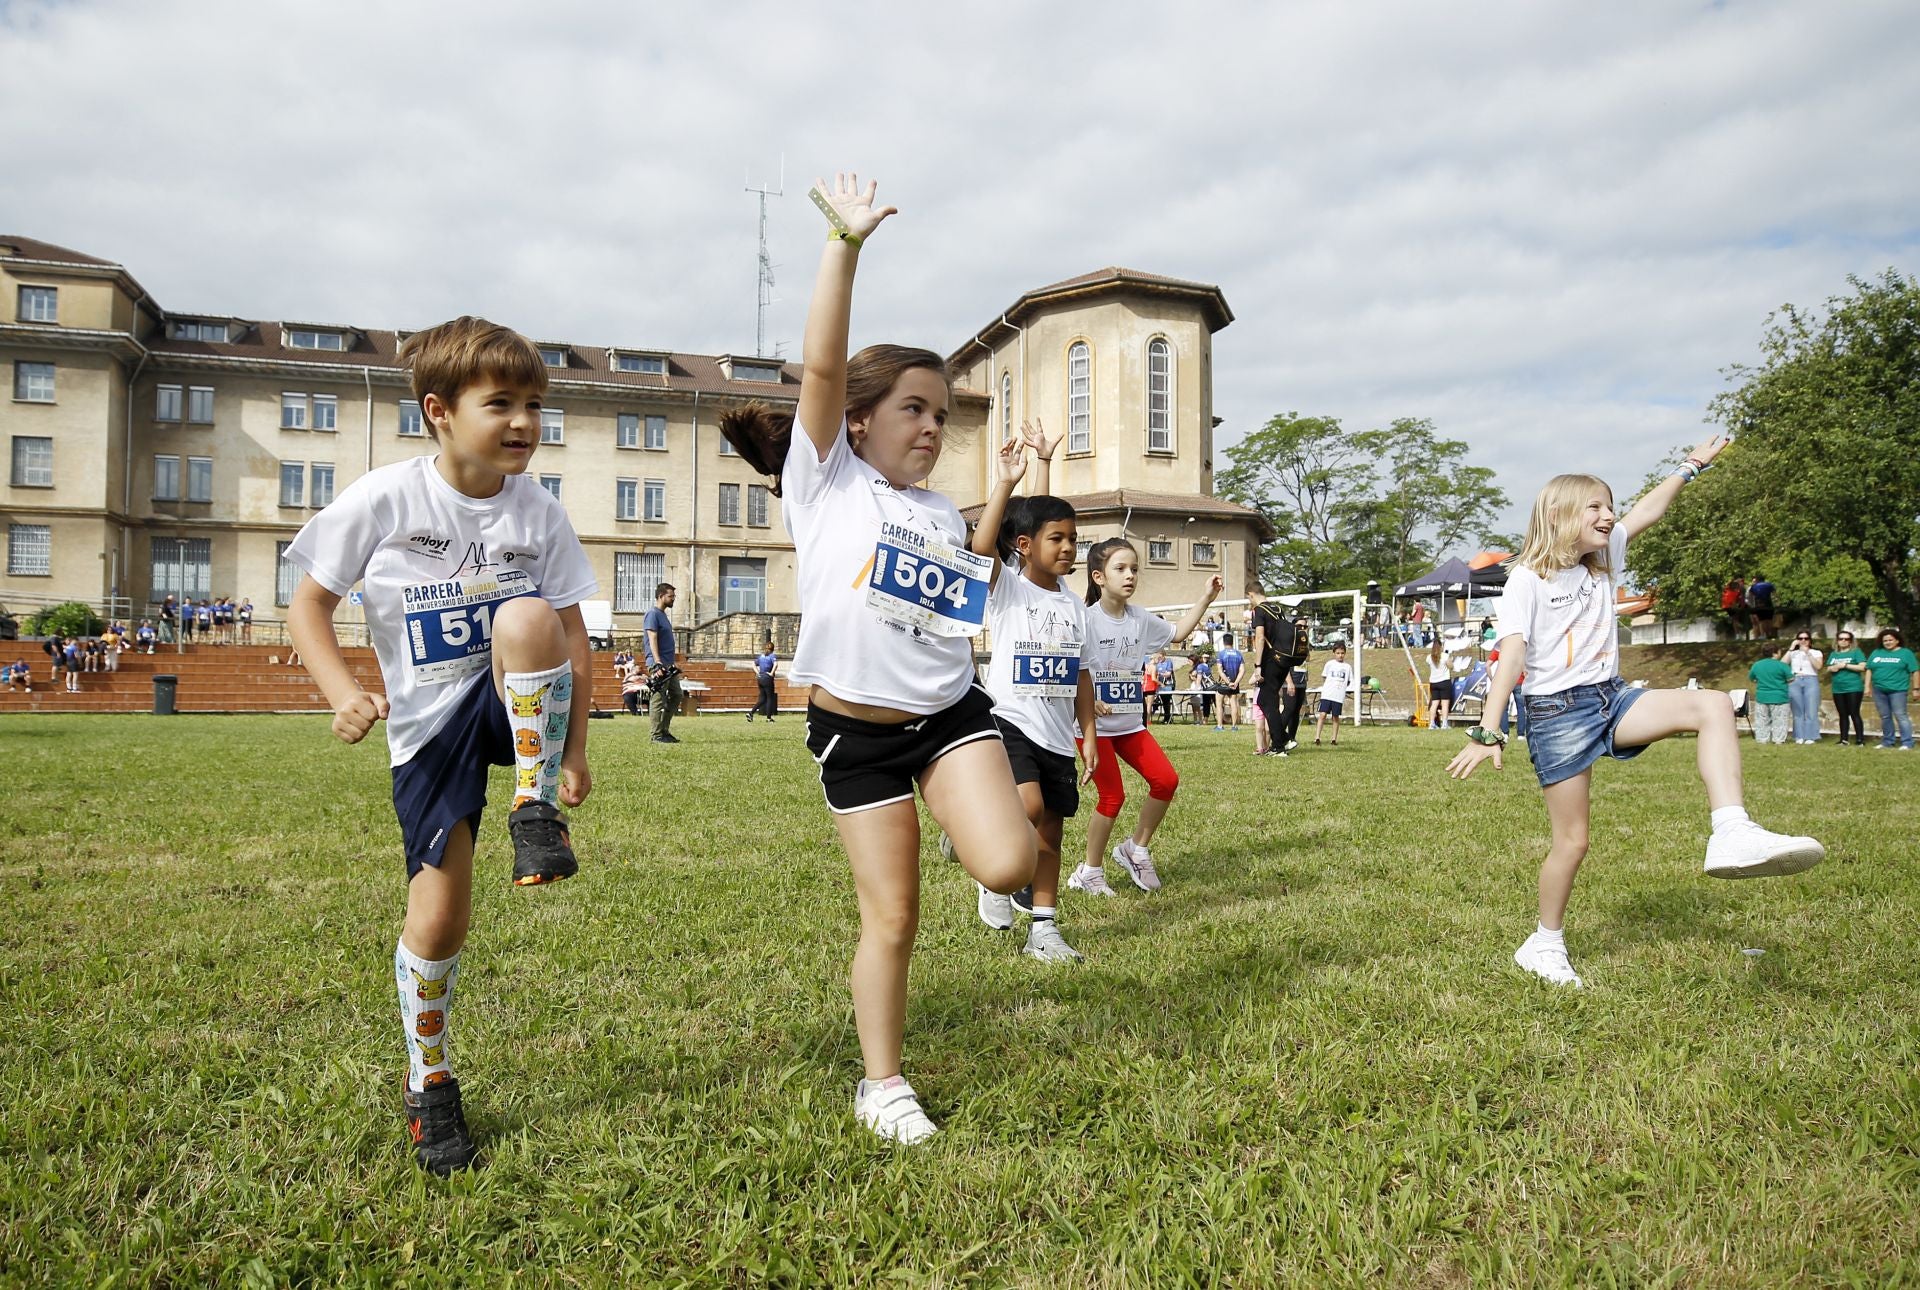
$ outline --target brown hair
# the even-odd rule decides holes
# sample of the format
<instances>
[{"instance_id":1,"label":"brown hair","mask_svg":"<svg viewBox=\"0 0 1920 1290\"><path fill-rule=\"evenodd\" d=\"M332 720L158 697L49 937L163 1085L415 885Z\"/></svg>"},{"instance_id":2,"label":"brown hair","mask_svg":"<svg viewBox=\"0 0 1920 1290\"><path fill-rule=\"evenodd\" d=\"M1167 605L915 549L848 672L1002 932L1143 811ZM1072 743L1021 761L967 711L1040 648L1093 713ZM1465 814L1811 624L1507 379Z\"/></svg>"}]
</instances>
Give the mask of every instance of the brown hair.
<instances>
[{"instance_id":1,"label":"brown hair","mask_svg":"<svg viewBox=\"0 0 1920 1290\"><path fill-rule=\"evenodd\" d=\"M866 347L848 359L844 415L849 420L867 416L879 405L906 371L918 369L930 370L951 386L951 378L944 359L932 350L884 344ZM755 471L772 479L772 495L780 496L780 480L794 428L795 414L791 409L777 409L757 401L724 414L719 423L720 432Z\"/></svg>"},{"instance_id":2,"label":"brown hair","mask_svg":"<svg viewBox=\"0 0 1920 1290\"><path fill-rule=\"evenodd\" d=\"M1096 571L1104 576L1108 562L1122 549L1132 552L1138 559L1138 552L1131 542L1122 537L1115 536L1098 542L1089 550L1086 563L1088 582L1085 598L1086 605L1092 606L1101 600L1102 587L1095 578Z\"/></svg>"},{"instance_id":3,"label":"brown hair","mask_svg":"<svg viewBox=\"0 0 1920 1290\"><path fill-rule=\"evenodd\" d=\"M524 336L505 327L475 316L463 316L408 336L398 351L399 360L410 367L413 396L422 406L427 431L437 440L439 430L424 415L425 397L434 393L452 410L461 392L488 378L533 388L543 394L548 386L547 368L536 346Z\"/></svg>"}]
</instances>

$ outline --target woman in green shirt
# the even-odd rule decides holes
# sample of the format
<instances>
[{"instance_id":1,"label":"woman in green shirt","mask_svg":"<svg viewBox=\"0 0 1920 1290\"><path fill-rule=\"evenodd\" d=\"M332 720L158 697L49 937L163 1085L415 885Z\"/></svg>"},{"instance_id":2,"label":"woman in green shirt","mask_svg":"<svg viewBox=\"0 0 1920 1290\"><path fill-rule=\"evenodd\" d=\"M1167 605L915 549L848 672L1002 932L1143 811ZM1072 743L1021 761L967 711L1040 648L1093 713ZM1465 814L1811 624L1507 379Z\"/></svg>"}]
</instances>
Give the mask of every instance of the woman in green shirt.
<instances>
[{"instance_id":1,"label":"woman in green shirt","mask_svg":"<svg viewBox=\"0 0 1920 1290\"><path fill-rule=\"evenodd\" d=\"M1836 633L1836 646L1826 657L1827 670L1831 675L1831 694L1838 717L1841 746L1849 743L1849 728L1853 731L1852 746L1864 746L1864 729L1861 716L1865 685L1866 655L1856 647L1854 634L1843 629Z\"/></svg>"},{"instance_id":2,"label":"woman in green shirt","mask_svg":"<svg viewBox=\"0 0 1920 1290\"><path fill-rule=\"evenodd\" d=\"M1754 684L1751 723L1756 743L1784 744L1787 740L1789 713L1789 685L1793 670L1781 657L1784 648L1776 641L1766 644L1766 656L1755 662L1750 669L1749 678Z\"/></svg>"},{"instance_id":3,"label":"woman in green shirt","mask_svg":"<svg viewBox=\"0 0 1920 1290\"><path fill-rule=\"evenodd\" d=\"M1867 658L1867 670L1872 682L1874 702L1882 723L1881 747L1912 750L1915 741L1907 707L1915 673L1920 671L1914 652L1905 648L1901 634L1896 628L1886 627L1879 632L1880 646Z\"/></svg>"}]
</instances>

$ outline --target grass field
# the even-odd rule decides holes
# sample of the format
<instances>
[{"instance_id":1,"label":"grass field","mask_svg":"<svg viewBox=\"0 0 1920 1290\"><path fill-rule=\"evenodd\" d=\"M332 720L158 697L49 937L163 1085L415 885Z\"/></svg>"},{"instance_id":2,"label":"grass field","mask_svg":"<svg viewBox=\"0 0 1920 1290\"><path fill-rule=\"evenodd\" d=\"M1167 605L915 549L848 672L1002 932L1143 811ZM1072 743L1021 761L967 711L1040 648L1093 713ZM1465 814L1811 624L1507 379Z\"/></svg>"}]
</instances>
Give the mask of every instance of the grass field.
<instances>
[{"instance_id":1,"label":"grass field","mask_svg":"<svg viewBox=\"0 0 1920 1290\"><path fill-rule=\"evenodd\" d=\"M498 810L481 838L474 935L463 962L451 1043L485 1166L446 1185L418 1175L404 1146L397 1090L404 1059L389 967L404 896L383 746L340 747L319 718L12 717L0 721L12 787L0 808L0 1106L0 1279L9 1284L878 1283L945 1285L1599 1284L1882 1285L1920 1280L1920 973L1915 954L1919 759L1871 750L1745 746L1752 805L1761 821L1826 839L1829 863L1800 878L1724 884L1700 876L1705 811L1687 742L1599 768L1593 850L1568 925L1585 992L1558 992L1520 976L1508 957L1529 928L1546 817L1523 756L1462 786L1443 777L1458 736L1371 728L1285 761L1248 758L1249 740L1182 726L1164 732L1186 782L1156 849L1166 891L1067 903L1063 925L1089 961L1045 969L975 922L969 883L928 844L906 1068L944 1132L921 1150L886 1150L851 1121L858 1058L844 976L856 927L851 887L793 717L772 728L714 716L685 722L679 748L651 746L639 721L593 724L594 798L575 815L582 876L550 889L512 890Z\"/></svg>"}]
</instances>

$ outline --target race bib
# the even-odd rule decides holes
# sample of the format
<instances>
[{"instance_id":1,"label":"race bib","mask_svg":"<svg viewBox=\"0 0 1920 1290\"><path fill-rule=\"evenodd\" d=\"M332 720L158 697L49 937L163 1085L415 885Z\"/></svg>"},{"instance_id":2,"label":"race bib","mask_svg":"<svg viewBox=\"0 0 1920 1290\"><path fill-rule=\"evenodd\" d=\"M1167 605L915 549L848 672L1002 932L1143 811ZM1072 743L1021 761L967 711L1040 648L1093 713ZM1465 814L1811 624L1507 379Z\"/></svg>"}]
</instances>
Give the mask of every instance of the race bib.
<instances>
[{"instance_id":1,"label":"race bib","mask_svg":"<svg viewBox=\"0 0 1920 1290\"><path fill-rule=\"evenodd\" d=\"M1096 669L1093 674L1095 698L1117 714L1136 709L1144 711L1143 684L1140 674L1129 670L1111 669Z\"/></svg>"},{"instance_id":2,"label":"race bib","mask_svg":"<svg viewBox=\"0 0 1920 1290\"><path fill-rule=\"evenodd\" d=\"M409 663L415 685L439 684L467 677L489 665L493 616L504 601L536 593L532 577L526 570L508 569L502 571L404 587L403 591Z\"/></svg>"},{"instance_id":3,"label":"race bib","mask_svg":"<svg viewBox=\"0 0 1920 1290\"><path fill-rule=\"evenodd\" d=\"M992 560L899 525L883 524L870 569L866 604L894 622L943 637L977 636L983 629Z\"/></svg>"},{"instance_id":4,"label":"race bib","mask_svg":"<svg viewBox=\"0 0 1920 1290\"><path fill-rule=\"evenodd\" d=\"M1046 644L1032 641L1016 641L1013 645L1013 688L1017 694L1051 698L1074 697L1077 693L1080 664L1081 643Z\"/></svg>"}]
</instances>

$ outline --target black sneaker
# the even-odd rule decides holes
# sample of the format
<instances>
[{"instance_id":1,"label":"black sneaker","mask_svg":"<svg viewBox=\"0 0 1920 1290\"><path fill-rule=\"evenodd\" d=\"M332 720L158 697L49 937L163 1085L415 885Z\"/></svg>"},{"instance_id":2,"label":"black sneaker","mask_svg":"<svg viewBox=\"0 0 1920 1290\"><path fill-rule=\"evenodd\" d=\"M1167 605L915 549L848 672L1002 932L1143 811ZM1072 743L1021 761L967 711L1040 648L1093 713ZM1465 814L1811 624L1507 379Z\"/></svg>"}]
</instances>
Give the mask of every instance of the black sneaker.
<instances>
[{"instance_id":1,"label":"black sneaker","mask_svg":"<svg viewBox=\"0 0 1920 1290\"><path fill-rule=\"evenodd\" d=\"M653 742L671 744L676 744L682 741L669 733L650 736Z\"/></svg>"},{"instance_id":2,"label":"black sneaker","mask_svg":"<svg viewBox=\"0 0 1920 1290\"><path fill-rule=\"evenodd\" d=\"M1030 884L1010 896L1010 900L1013 908L1021 914L1031 917L1033 913L1033 906L1034 902L1032 885Z\"/></svg>"},{"instance_id":3,"label":"black sneaker","mask_svg":"<svg viewBox=\"0 0 1920 1290\"><path fill-rule=\"evenodd\" d=\"M465 1123L458 1081L448 1076L440 1083L417 1092L403 1086L404 1104L408 1130L419 1168L443 1178L472 1165L478 1153Z\"/></svg>"},{"instance_id":4,"label":"black sneaker","mask_svg":"<svg viewBox=\"0 0 1920 1290\"><path fill-rule=\"evenodd\" d=\"M537 885L561 880L577 874L578 864L570 844L570 837L565 818L554 805L536 799L517 808L507 817L515 854L513 877L514 885Z\"/></svg>"}]
</instances>

